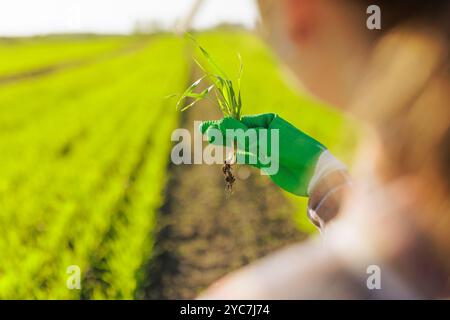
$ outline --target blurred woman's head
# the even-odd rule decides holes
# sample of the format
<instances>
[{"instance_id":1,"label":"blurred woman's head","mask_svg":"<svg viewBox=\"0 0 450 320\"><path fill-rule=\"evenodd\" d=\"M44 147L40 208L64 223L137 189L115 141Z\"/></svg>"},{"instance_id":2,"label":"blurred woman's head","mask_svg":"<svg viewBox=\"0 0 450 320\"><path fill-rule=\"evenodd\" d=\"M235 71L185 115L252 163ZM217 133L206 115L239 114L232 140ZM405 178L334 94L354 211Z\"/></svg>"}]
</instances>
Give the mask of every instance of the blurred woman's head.
<instances>
[{"instance_id":1,"label":"blurred woman's head","mask_svg":"<svg viewBox=\"0 0 450 320\"><path fill-rule=\"evenodd\" d=\"M380 38L388 33L397 26L413 20L423 20L426 25L434 24L439 28L449 29L446 24L450 17L448 13L448 0L427 1L415 0L380 0L376 1L366 0L283 0L279 1L269 0L259 0L263 31L280 54L286 61L307 89L319 98L339 107L344 108L348 107L352 100L354 93L366 71L373 50ZM368 30L366 23L369 16L366 11L369 5L377 4L381 10L381 30Z\"/></svg>"},{"instance_id":2,"label":"blurred woman's head","mask_svg":"<svg viewBox=\"0 0 450 320\"><path fill-rule=\"evenodd\" d=\"M376 178L385 183L407 177L411 183L403 186L406 192L413 189L418 201L416 213L408 212L408 220L420 226L435 245L450 273L450 258L444 253L450 252L450 132L449 38L450 4L448 0L423 1L419 0L289 0L277 1L259 0L262 19L262 31L309 91L318 97L334 105L350 111L375 131L381 151L376 159L365 159L374 163ZM378 5L381 10L381 30L369 30L366 25L368 5Z\"/></svg>"}]
</instances>

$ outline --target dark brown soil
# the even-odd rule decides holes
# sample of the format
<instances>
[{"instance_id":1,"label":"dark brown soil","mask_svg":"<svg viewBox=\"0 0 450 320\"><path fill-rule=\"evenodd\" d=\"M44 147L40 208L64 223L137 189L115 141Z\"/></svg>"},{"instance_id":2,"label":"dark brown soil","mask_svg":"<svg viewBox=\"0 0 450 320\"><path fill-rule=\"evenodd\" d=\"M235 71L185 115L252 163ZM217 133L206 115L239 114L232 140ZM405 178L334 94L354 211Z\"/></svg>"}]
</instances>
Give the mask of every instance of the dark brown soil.
<instances>
[{"instance_id":1,"label":"dark brown soil","mask_svg":"<svg viewBox=\"0 0 450 320\"><path fill-rule=\"evenodd\" d=\"M215 165L170 165L168 171L171 178L167 187L166 202L161 209L158 219L154 251L154 256L147 269L147 277L141 296L148 299L182 299L193 298L203 289L227 273L251 262L287 244L302 240L306 237L299 232L293 218L294 210L275 184L266 176L261 176L258 170L247 166L237 165L232 166L235 179L232 195L227 195L221 164ZM183 114L182 127L193 130L193 121L220 118L220 114L210 105L200 104Z\"/></svg>"}]
</instances>

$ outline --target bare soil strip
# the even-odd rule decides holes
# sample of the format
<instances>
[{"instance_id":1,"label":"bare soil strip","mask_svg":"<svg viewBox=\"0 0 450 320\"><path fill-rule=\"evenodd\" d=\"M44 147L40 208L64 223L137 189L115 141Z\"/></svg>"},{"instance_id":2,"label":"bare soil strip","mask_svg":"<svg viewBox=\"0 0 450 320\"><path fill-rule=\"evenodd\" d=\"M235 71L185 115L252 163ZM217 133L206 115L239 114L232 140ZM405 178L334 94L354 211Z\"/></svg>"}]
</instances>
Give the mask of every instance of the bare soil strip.
<instances>
[{"instance_id":1,"label":"bare soil strip","mask_svg":"<svg viewBox=\"0 0 450 320\"><path fill-rule=\"evenodd\" d=\"M305 239L305 235L300 233L293 219L294 210L275 184L266 176L261 176L258 170L244 166L234 166L234 173L237 178L232 195L227 197L221 165L169 165L168 172L170 179L166 193L166 202L160 211L155 238L154 256L147 268L147 278L138 297L150 299L184 299L193 298L203 289L227 273L251 262L285 245ZM189 129L192 133L194 120L218 119L222 116L210 105L200 104L183 114L182 127Z\"/></svg>"},{"instance_id":2,"label":"bare soil strip","mask_svg":"<svg viewBox=\"0 0 450 320\"><path fill-rule=\"evenodd\" d=\"M92 57L68 61L36 69L30 70L15 74L3 76L0 76L0 85L4 85L8 84L32 79L44 76L60 71L87 65L97 63L103 60L130 53L134 52L144 47L149 41L143 40L139 40L131 45L108 52L103 53Z\"/></svg>"}]
</instances>

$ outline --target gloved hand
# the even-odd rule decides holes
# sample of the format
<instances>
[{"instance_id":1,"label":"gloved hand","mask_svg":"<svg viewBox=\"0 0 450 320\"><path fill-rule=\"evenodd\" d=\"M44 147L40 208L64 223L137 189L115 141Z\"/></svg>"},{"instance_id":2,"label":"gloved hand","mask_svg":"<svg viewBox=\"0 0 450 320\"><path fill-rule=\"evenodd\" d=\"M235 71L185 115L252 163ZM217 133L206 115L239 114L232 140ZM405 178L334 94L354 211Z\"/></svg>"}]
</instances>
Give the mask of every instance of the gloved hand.
<instances>
[{"instance_id":1,"label":"gloved hand","mask_svg":"<svg viewBox=\"0 0 450 320\"><path fill-rule=\"evenodd\" d=\"M271 113L258 115L243 116L241 121L228 117L224 118L220 120L203 122L200 126L201 133L207 135L209 143L215 143L212 129L219 129L224 138L219 143L225 144L227 140L226 133L226 129L242 129L245 131L251 128L256 130L257 132L261 129L269 129L267 133L267 141L271 141L271 129L278 129L279 139L279 168L277 173L270 175L271 179L278 185L285 190L300 196L308 196L313 184L328 171L345 168L339 161L332 156L322 144L293 126L275 114ZM251 145L247 142L245 145L238 140L237 143L237 152L245 155L245 163L251 164L253 158L253 166L265 170L265 164L261 160L258 153L254 153ZM317 166L320 158L325 158L320 167ZM268 154L272 153L270 142L268 145ZM258 151L260 146L260 141L258 140Z\"/></svg>"}]
</instances>

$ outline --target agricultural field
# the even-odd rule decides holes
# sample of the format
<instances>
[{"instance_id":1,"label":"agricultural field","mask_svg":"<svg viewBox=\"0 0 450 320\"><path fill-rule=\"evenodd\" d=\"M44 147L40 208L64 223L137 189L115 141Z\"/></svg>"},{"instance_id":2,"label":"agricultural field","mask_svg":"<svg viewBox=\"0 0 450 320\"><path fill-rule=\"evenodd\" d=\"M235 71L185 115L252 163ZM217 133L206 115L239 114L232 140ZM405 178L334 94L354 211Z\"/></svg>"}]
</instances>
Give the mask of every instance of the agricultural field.
<instances>
[{"instance_id":1,"label":"agricultural field","mask_svg":"<svg viewBox=\"0 0 450 320\"><path fill-rule=\"evenodd\" d=\"M15 75L22 73L27 73L50 67L53 67L86 60L104 54L110 53L116 50L124 49L132 44L136 41L135 37L110 37L100 38L92 36L87 38L81 37L72 37L69 39L62 37L39 38L25 39L16 39L12 40L0 39L0 79Z\"/></svg>"},{"instance_id":2,"label":"agricultural field","mask_svg":"<svg viewBox=\"0 0 450 320\"><path fill-rule=\"evenodd\" d=\"M187 120L217 115L202 111L207 105L200 106L197 113L185 116L175 110L175 101L167 98L170 94L182 92L195 72L192 60L192 43L183 38L167 35L156 35L149 37L124 37L77 39L25 39L14 41L0 41L0 78L41 68L55 66L82 59L90 62L56 70L47 74L0 85L0 240L0 298L101 299L117 298L122 299L161 297L189 297L190 291L184 295L162 295L155 294L159 283L154 278L164 279L160 273L168 269L151 265L163 235L167 235L166 222L184 226L192 224L205 213L205 219L213 219L216 215L226 216L226 212L203 212L188 206L196 203L190 188L199 187L201 181L191 177L177 182L179 187L185 181L192 183L176 194L169 193L179 172L170 165L171 133L177 127L187 125ZM275 112L324 143L342 159L349 161L355 140L347 118L287 85L279 63L264 43L252 34L232 31L214 31L198 35L198 39L220 63L224 69L237 72L238 60L235 53L240 52L245 66L242 87L245 114ZM296 218L294 224L301 236L294 235L286 242L302 239L314 230L305 215L305 199L274 191L276 200ZM67 267L76 264L82 271L81 289L69 290L66 285ZM255 259L273 247L276 231L264 235L267 250L255 250L248 259ZM247 257L223 268L222 273L248 262ZM273 226L283 226L280 217L267 215ZM202 254L206 249L197 240L195 252ZM232 202L239 212L241 196L237 195ZM266 212L275 205L269 203L259 210ZM189 284L196 291L205 285ZM262 178L254 183L269 183ZM203 218L193 230L205 222ZM197 172L198 178L203 179L201 172ZM206 205L215 200L211 196ZM172 215L178 209L180 216ZM296 233L289 227L289 234ZM134 50L122 50L131 46ZM247 206L246 212L255 206Z\"/></svg>"}]
</instances>

